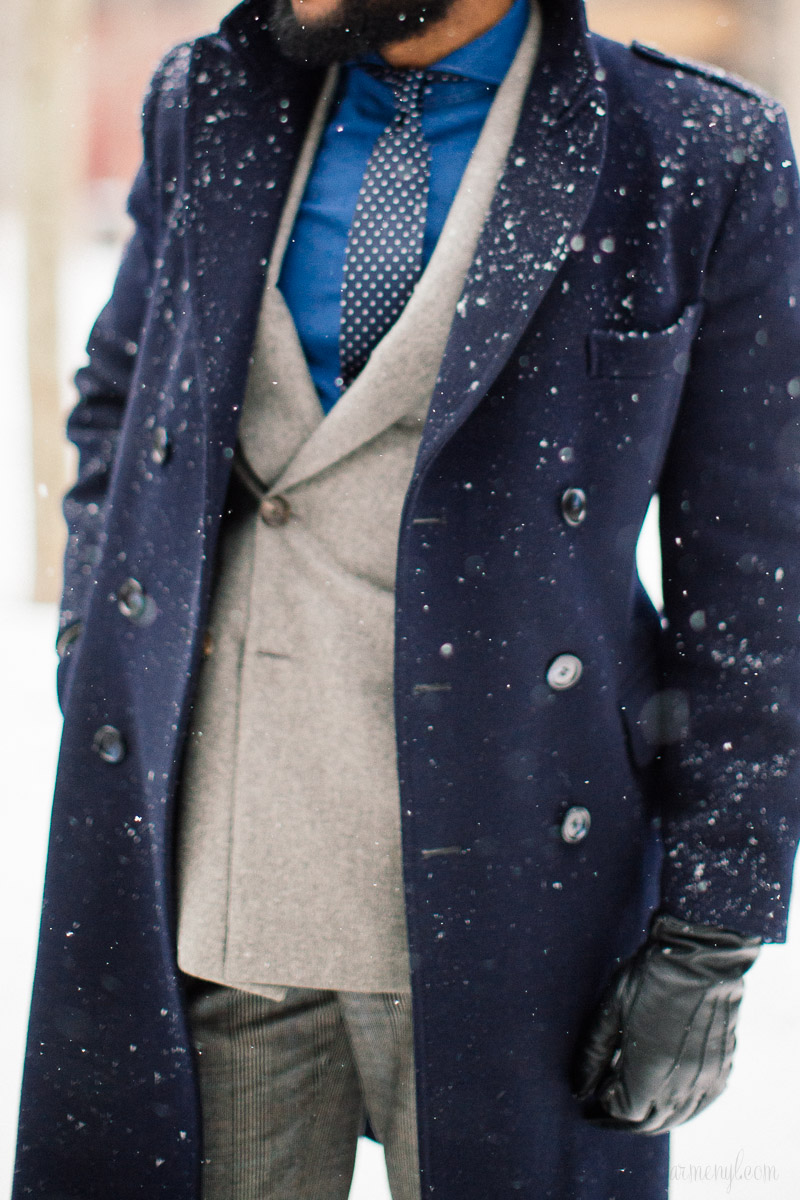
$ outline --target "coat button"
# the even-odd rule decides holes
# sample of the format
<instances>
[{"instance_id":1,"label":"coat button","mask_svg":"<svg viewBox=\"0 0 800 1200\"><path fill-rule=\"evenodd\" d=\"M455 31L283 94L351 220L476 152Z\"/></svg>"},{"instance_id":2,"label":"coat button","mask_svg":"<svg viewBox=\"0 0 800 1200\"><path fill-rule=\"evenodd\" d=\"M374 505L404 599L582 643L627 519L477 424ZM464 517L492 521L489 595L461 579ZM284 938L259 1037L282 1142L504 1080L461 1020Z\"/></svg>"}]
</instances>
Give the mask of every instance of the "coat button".
<instances>
[{"instance_id":1,"label":"coat button","mask_svg":"<svg viewBox=\"0 0 800 1200\"><path fill-rule=\"evenodd\" d=\"M142 621L148 607L146 594L141 584L135 579L129 578L119 588L117 594L117 605L121 614L129 620L136 623Z\"/></svg>"},{"instance_id":2,"label":"coat button","mask_svg":"<svg viewBox=\"0 0 800 1200\"><path fill-rule=\"evenodd\" d=\"M61 631L56 642L56 650L59 660L70 654L75 643L81 635L83 628L83 623L78 621L71 624Z\"/></svg>"},{"instance_id":3,"label":"coat button","mask_svg":"<svg viewBox=\"0 0 800 1200\"><path fill-rule=\"evenodd\" d=\"M126 745L121 733L117 728L110 725L104 725L96 731L93 740L93 748L103 761L112 764L118 764L125 758L127 751Z\"/></svg>"},{"instance_id":4,"label":"coat button","mask_svg":"<svg viewBox=\"0 0 800 1200\"><path fill-rule=\"evenodd\" d=\"M569 808L564 815L560 830L563 841L568 844L579 844L587 835L591 825L591 816L589 810L581 806L575 806Z\"/></svg>"},{"instance_id":5,"label":"coat button","mask_svg":"<svg viewBox=\"0 0 800 1200\"><path fill-rule=\"evenodd\" d=\"M572 527L580 526L586 518L587 502L585 493L581 488L571 487L566 490L561 497L560 506L562 515L565 522Z\"/></svg>"},{"instance_id":6,"label":"coat button","mask_svg":"<svg viewBox=\"0 0 800 1200\"><path fill-rule=\"evenodd\" d=\"M167 429L163 426L155 426L152 432L150 457L152 461L157 465L164 465L169 457L171 448L169 436Z\"/></svg>"},{"instance_id":7,"label":"coat button","mask_svg":"<svg viewBox=\"0 0 800 1200\"><path fill-rule=\"evenodd\" d=\"M568 653L559 655L551 662L546 674L546 680L551 689L557 691L568 690L577 684L583 672L583 664L577 656Z\"/></svg>"},{"instance_id":8,"label":"coat button","mask_svg":"<svg viewBox=\"0 0 800 1200\"><path fill-rule=\"evenodd\" d=\"M261 518L267 526L275 528L285 525L291 517L291 509L289 503L282 495L271 495L263 498L259 506L259 511Z\"/></svg>"}]
</instances>

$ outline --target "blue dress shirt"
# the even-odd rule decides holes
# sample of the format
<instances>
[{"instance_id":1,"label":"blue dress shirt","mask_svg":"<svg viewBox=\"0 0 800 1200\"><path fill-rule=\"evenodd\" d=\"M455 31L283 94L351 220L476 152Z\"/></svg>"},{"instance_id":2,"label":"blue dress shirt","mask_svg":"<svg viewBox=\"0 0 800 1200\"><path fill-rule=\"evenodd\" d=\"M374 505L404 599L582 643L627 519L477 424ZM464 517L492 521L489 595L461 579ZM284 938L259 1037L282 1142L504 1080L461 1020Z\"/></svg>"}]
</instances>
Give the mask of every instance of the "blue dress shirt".
<instances>
[{"instance_id":1,"label":"blue dress shirt","mask_svg":"<svg viewBox=\"0 0 800 1200\"><path fill-rule=\"evenodd\" d=\"M326 413L338 399L340 302L346 245L364 172L375 142L395 114L394 96L389 85L372 77L355 62L344 65L339 89L308 181L278 283L294 319L316 388ZM434 67L464 77L456 82L434 83L425 95L422 129L431 149L431 179L422 262L427 264L440 234L465 169L496 92L512 62L530 18L528 0L516 0L509 12L488 32L438 62Z\"/></svg>"}]
</instances>

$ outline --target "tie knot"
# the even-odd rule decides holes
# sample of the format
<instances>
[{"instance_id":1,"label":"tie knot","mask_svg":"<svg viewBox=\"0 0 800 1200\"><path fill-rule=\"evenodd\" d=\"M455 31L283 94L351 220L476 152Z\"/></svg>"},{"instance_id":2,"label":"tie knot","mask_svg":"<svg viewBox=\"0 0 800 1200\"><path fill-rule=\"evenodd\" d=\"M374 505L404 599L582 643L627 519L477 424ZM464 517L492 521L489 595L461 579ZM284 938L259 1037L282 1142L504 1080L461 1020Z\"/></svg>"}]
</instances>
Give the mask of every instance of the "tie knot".
<instances>
[{"instance_id":1,"label":"tie knot","mask_svg":"<svg viewBox=\"0 0 800 1200\"><path fill-rule=\"evenodd\" d=\"M398 68L382 64L364 63L362 68L375 78L387 84L393 89L397 115L401 118L417 118L421 116L423 93L433 82L458 82L462 77L457 74L435 70Z\"/></svg>"}]
</instances>

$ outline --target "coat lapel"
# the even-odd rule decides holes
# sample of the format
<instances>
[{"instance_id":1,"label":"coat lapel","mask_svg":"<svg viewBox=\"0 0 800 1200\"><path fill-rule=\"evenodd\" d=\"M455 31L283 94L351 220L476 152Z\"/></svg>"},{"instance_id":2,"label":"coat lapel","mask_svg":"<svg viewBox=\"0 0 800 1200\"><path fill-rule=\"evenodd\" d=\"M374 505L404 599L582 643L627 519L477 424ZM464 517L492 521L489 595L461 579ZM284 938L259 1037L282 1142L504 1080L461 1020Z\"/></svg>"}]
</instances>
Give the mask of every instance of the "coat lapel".
<instances>
[{"instance_id":1,"label":"coat lapel","mask_svg":"<svg viewBox=\"0 0 800 1200\"><path fill-rule=\"evenodd\" d=\"M606 149L606 96L597 81L598 67L587 33L582 3L577 0L564 0L562 4L546 5L540 55L512 146L458 306L430 409L418 465L421 471L480 402L502 369L545 296L570 249L571 238L583 227L593 202Z\"/></svg>"},{"instance_id":2,"label":"coat lapel","mask_svg":"<svg viewBox=\"0 0 800 1200\"><path fill-rule=\"evenodd\" d=\"M199 356L206 396L205 413L214 430L213 441L221 446L233 446L271 248L294 167L325 72L304 70L283 60L273 49L256 4L248 2L233 12L221 28L223 36L198 42L189 83L184 212L190 307L197 325L196 338L204 352Z\"/></svg>"}]
</instances>

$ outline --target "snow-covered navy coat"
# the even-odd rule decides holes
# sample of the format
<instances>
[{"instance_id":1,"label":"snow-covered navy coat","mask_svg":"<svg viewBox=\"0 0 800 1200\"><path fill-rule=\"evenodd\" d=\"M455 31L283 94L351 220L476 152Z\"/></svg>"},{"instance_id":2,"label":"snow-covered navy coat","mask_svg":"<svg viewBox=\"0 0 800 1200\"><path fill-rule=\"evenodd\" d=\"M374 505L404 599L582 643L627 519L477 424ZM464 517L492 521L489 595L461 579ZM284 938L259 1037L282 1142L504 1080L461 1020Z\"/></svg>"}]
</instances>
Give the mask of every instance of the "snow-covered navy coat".
<instances>
[{"instance_id":1,"label":"snow-covered navy coat","mask_svg":"<svg viewBox=\"0 0 800 1200\"><path fill-rule=\"evenodd\" d=\"M541 55L511 152L452 329L403 516L397 567L396 714L418 1072L422 1194L449 1200L653 1200L666 1194L667 1140L599 1130L584 1120L568 1079L577 1040L613 967L642 941L652 908L782 940L798 829L798 636L800 632L800 257L797 179L781 110L749 89L698 68L587 36L580 0L555 0L546 7ZM250 353L272 236L321 77L277 57L253 0L246 0L216 34L176 51L158 74L145 111L145 165L131 197L136 229L112 299L95 328L69 432L82 451L79 481L65 503L70 526L62 644L80 627L59 671L65 718L25 1082L15 1200L198 1199L200 1139L196 1089L175 952L172 855L173 803ZM660 494L666 620L643 599L633 562L637 536L652 494Z\"/></svg>"}]
</instances>

